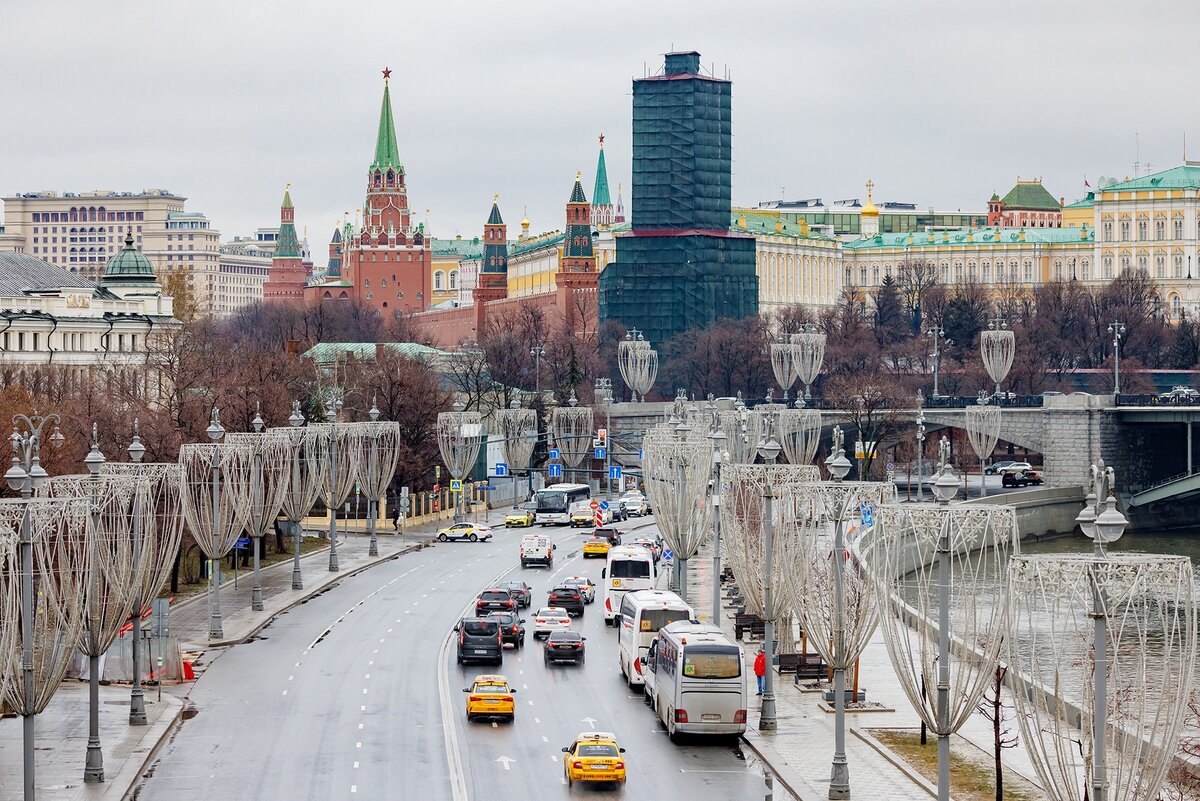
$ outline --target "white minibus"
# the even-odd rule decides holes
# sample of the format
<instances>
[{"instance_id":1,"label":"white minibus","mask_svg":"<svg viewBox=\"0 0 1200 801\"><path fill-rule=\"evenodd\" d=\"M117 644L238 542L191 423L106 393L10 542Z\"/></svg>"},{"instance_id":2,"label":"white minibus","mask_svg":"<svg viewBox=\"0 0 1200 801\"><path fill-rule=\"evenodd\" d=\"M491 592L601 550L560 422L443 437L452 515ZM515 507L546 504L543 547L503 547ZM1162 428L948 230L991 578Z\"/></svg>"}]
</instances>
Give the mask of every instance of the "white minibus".
<instances>
[{"instance_id":1,"label":"white minibus","mask_svg":"<svg viewBox=\"0 0 1200 801\"><path fill-rule=\"evenodd\" d=\"M628 592L653 589L655 581L655 568L652 556L646 548L640 545L618 546L611 547L608 553L606 566L602 574L605 592L604 603L604 616L606 625L611 625L620 613L620 606L624 595Z\"/></svg>"},{"instance_id":2,"label":"white minibus","mask_svg":"<svg viewBox=\"0 0 1200 801\"><path fill-rule=\"evenodd\" d=\"M643 666L638 658L644 656L661 628L676 621L689 620L695 617L694 610L675 593L662 590L641 590L624 594L621 604L618 623L619 635L618 661L622 672L631 689L643 685Z\"/></svg>"},{"instance_id":3,"label":"white minibus","mask_svg":"<svg viewBox=\"0 0 1200 801\"><path fill-rule=\"evenodd\" d=\"M653 686L651 705L675 742L681 733L737 737L746 730L747 688L742 648L717 627L696 621L671 623L660 630L643 667L652 674L647 683Z\"/></svg>"},{"instance_id":4,"label":"white minibus","mask_svg":"<svg viewBox=\"0 0 1200 801\"><path fill-rule=\"evenodd\" d=\"M561 483L547 487L535 493L536 510L536 522L542 526L554 524L565 525L570 524L571 509L581 501L590 499L590 487L586 485Z\"/></svg>"}]
</instances>

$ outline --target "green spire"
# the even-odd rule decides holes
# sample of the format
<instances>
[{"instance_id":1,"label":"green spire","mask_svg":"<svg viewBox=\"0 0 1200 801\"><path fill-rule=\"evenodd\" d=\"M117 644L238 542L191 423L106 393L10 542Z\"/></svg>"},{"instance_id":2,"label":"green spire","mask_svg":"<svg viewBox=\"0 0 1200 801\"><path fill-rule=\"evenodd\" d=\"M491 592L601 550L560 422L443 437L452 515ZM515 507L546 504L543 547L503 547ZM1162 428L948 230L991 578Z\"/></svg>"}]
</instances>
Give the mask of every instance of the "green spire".
<instances>
[{"instance_id":1,"label":"green spire","mask_svg":"<svg viewBox=\"0 0 1200 801\"><path fill-rule=\"evenodd\" d=\"M487 223L489 225L504 225L498 205L498 194L495 195L493 205Z\"/></svg>"},{"instance_id":2,"label":"green spire","mask_svg":"<svg viewBox=\"0 0 1200 801\"><path fill-rule=\"evenodd\" d=\"M571 203L587 203L587 200L583 192L582 186L580 181L581 173L577 172L575 181L572 193L568 202Z\"/></svg>"},{"instance_id":3,"label":"green spire","mask_svg":"<svg viewBox=\"0 0 1200 801\"><path fill-rule=\"evenodd\" d=\"M274 258L301 258L300 247L296 231L294 225L290 222L281 223L280 229L276 241L276 249L274 254Z\"/></svg>"},{"instance_id":4,"label":"green spire","mask_svg":"<svg viewBox=\"0 0 1200 801\"><path fill-rule=\"evenodd\" d=\"M385 71L385 86L381 108L374 161L371 166L371 171L393 169L399 172L403 172L403 167L399 157L387 76L388 71Z\"/></svg>"},{"instance_id":5,"label":"green spire","mask_svg":"<svg viewBox=\"0 0 1200 801\"><path fill-rule=\"evenodd\" d=\"M601 136L601 140L592 204L599 206L607 206L611 204L604 152L603 147L603 136Z\"/></svg>"}]
</instances>

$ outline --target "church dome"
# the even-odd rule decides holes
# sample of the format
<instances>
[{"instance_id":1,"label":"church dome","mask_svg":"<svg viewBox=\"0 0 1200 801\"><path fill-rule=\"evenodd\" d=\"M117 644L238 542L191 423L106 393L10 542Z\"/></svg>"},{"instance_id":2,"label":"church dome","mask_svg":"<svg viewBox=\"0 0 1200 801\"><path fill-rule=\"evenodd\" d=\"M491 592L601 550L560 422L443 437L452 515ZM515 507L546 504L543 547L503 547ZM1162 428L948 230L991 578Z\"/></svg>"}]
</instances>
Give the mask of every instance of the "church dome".
<instances>
[{"instance_id":1,"label":"church dome","mask_svg":"<svg viewBox=\"0 0 1200 801\"><path fill-rule=\"evenodd\" d=\"M101 280L101 284L118 283L157 283L157 278L152 264L143 254L134 247L134 238L132 233L127 233L124 241L125 247L112 257L107 264Z\"/></svg>"}]
</instances>

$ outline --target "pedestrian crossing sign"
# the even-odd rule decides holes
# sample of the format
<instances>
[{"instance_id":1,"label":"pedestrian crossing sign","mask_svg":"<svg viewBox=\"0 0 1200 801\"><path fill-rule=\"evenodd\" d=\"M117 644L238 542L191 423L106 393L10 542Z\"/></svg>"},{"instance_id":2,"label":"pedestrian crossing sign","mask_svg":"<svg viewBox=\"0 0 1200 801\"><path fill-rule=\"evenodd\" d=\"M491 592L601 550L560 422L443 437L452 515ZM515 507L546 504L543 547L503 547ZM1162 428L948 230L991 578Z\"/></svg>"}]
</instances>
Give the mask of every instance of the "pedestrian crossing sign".
<instances>
[{"instance_id":1,"label":"pedestrian crossing sign","mask_svg":"<svg viewBox=\"0 0 1200 801\"><path fill-rule=\"evenodd\" d=\"M463 488L463 484L462 480L452 479L450 482L450 492L454 493L457 492L462 492Z\"/></svg>"}]
</instances>

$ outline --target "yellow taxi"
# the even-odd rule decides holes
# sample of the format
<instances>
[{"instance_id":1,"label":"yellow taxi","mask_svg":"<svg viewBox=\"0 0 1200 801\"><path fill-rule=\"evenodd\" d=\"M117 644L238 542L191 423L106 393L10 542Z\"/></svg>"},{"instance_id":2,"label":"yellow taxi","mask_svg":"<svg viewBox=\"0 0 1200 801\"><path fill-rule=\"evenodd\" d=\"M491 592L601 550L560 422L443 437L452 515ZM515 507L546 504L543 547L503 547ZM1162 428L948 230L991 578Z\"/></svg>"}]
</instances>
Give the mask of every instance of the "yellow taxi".
<instances>
[{"instance_id":1,"label":"yellow taxi","mask_svg":"<svg viewBox=\"0 0 1200 801\"><path fill-rule=\"evenodd\" d=\"M511 721L515 718L515 706L514 695L517 691L510 687L505 676L497 674L483 674L476 676L470 688L464 688L463 692L468 694L466 706L466 715L468 722L479 718L502 718Z\"/></svg>"},{"instance_id":2,"label":"yellow taxi","mask_svg":"<svg viewBox=\"0 0 1200 801\"><path fill-rule=\"evenodd\" d=\"M583 557L599 556L603 557L607 556L611 547L610 540L605 536L593 534L593 537L586 542L583 547L582 552Z\"/></svg>"},{"instance_id":3,"label":"yellow taxi","mask_svg":"<svg viewBox=\"0 0 1200 801\"><path fill-rule=\"evenodd\" d=\"M577 527L585 527L591 525L595 525L595 513L588 506L584 505L571 512L569 523L572 528Z\"/></svg>"},{"instance_id":4,"label":"yellow taxi","mask_svg":"<svg viewBox=\"0 0 1200 801\"><path fill-rule=\"evenodd\" d=\"M535 516L534 512L528 509L518 509L505 516L504 523L505 527L529 527L533 525L535 521Z\"/></svg>"},{"instance_id":5,"label":"yellow taxi","mask_svg":"<svg viewBox=\"0 0 1200 801\"><path fill-rule=\"evenodd\" d=\"M614 734L609 732L581 732L572 744L563 748L564 775L569 787L576 781L587 782L612 782L624 784L626 780L626 767L623 755L626 749L618 747Z\"/></svg>"}]
</instances>

